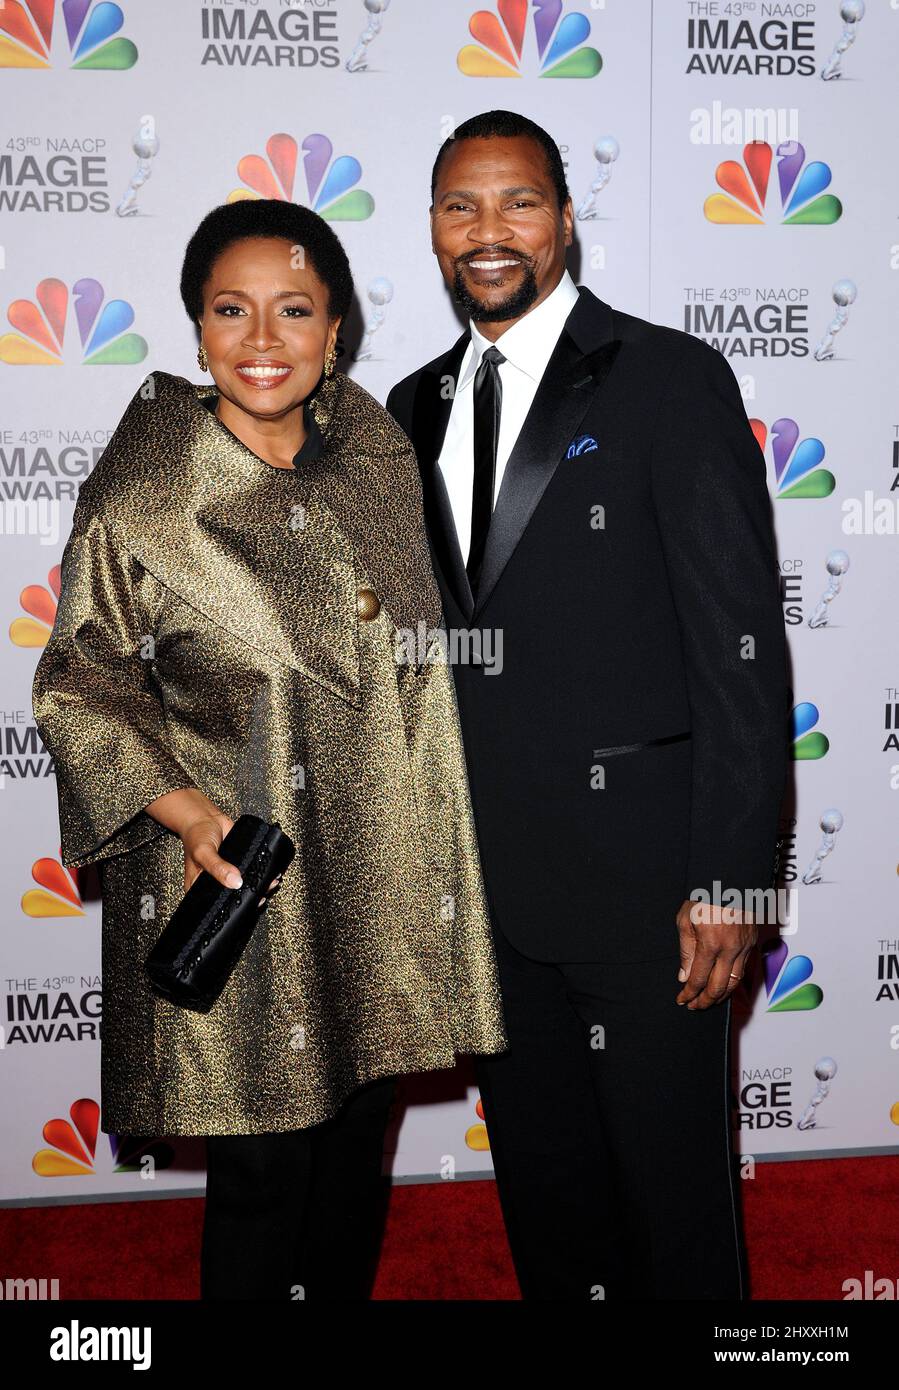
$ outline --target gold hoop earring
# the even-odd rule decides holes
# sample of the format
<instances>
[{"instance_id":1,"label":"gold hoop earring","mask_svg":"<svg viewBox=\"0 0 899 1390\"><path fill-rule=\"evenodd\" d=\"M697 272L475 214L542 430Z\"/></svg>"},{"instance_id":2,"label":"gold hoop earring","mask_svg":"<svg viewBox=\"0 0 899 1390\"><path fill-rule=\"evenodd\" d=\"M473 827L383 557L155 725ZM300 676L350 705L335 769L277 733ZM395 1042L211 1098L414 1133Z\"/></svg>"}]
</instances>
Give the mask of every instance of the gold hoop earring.
<instances>
[{"instance_id":1,"label":"gold hoop earring","mask_svg":"<svg viewBox=\"0 0 899 1390\"><path fill-rule=\"evenodd\" d=\"M208 371L208 357L204 346L201 342L197 352L197 360L200 367L203 372Z\"/></svg>"},{"instance_id":2,"label":"gold hoop earring","mask_svg":"<svg viewBox=\"0 0 899 1390\"><path fill-rule=\"evenodd\" d=\"M334 347L332 346L326 355L324 362L324 374L326 378L331 376L334 370L336 359L336 352Z\"/></svg>"}]
</instances>

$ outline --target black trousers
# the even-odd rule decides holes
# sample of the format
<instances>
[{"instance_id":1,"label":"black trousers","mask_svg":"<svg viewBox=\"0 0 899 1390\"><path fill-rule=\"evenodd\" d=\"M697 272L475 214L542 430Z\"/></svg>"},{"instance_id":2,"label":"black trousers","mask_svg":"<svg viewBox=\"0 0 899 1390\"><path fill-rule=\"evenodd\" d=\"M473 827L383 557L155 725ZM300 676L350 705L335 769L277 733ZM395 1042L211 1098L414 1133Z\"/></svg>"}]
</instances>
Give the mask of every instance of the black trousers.
<instances>
[{"instance_id":1,"label":"black trousers","mask_svg":"<svg viewBox=\"0 0 899 1390\"><path fill-rule=\"evenodd\" d=\"M271 1299L360 1300L370 1298L389 1194L389 1180L381 1175L384 1136L395 1091L395 1077L366 1085L352 1094L334 1118L307 1129L277 1133L207 1136L207 1183L201 1259L201 1299Z\"/></svg>"},{"instance_id":2,"label":"black trousers","mask_svg":"<svg viewBox=\"0 0 899 1390\"><path fill-rule=\"evenodd\" d=\"M666 956L633 964L543 963L524 957L496 930L495 939L510 1046L508 1053L478 1060L478 1077L502 1209L523 1298L580 1302L595 1299L742 1299L744 1258L731 1153L728 1045L730 1002L695 1011L677 1005L679 957L676 932L672 923L672 949Z\"/></svg>"}]
</instances>

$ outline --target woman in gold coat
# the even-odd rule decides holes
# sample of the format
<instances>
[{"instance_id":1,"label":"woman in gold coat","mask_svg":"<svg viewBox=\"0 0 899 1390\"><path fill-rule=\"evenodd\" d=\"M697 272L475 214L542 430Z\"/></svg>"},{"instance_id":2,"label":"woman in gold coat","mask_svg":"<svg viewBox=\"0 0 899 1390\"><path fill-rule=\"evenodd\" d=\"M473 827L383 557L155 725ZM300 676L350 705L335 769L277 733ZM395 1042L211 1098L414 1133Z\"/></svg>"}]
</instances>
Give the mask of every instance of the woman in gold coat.
<instances>
[{"instance_id":1,"label":"woman in gold coat","mask_svg":"<svg viewBox=\"0 0 899 1390\"><path fill-rule=\"evenodd\" d=\"M36 669L32 699L37 726L56 766L63 862L98 867L102 893L103 1012L100 1122L107 1133L207 1135L207 1200L201 1268L203 1298L366 1297L377 1247L383 1135L397 1074L452 1066L457 1054L502 1052L506 1042L450 669L442 658L440 599L430 567L415 454L404 432L366 391L333 368L337 331L351 303L352 281L345 253L326 221L292 203L251 199L216 208L202 221L187 247L180 283L185 309L201 330L198 358L213 385L156 370L137 390L96 468L81 488L63 561L57 621ZM278 821L297 847L220 999L207 1016L183 1009L150 991L144 959L200 870L236 887L238 872L216 853L224 835L243 811Z\"/></svg>"}]
</instances>

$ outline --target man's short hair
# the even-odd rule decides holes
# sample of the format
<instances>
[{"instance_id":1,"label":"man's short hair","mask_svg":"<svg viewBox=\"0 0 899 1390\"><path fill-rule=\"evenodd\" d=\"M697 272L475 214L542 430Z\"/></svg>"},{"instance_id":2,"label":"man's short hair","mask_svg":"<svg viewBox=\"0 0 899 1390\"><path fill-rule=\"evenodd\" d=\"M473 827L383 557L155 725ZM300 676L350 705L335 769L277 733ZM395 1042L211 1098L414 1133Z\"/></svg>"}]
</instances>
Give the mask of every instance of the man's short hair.
<instances>
[{"instance_id":1,"label":"man's short hair","mask_svg":"<svg viewBox=\"0 0 899 1390\"><path fill-rule=\"evenodd\" d=\"M543 128L528 118L518 113L506 110L494 110L473 117L459 125L452 136L448 137L440 147L433 166L431 181L431 202L433 203L440 166L448 151L460 140L528 136L540 145L544 151L553 185L555 189L560 212L569 195L561 154L554 140Z\"/></svg>"}]
</instances>

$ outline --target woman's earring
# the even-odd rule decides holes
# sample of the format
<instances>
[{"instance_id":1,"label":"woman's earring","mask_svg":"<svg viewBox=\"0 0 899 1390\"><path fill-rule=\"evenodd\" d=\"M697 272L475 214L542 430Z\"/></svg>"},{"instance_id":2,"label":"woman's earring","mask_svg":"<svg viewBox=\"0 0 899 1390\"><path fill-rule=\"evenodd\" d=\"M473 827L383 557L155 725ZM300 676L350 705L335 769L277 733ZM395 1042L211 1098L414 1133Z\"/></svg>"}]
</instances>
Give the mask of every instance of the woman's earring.
<instances>
[{"instance_id":1,"label":"woman's earring","mask_svg":"<svg viewBox=\"0 0 899 1390\"><path fill-rule=\"evenodd\" d=\"M334 346L332 345L325 357L324 364L324 374L326 378L331 376L334 370L336 359L336 352Z\"/></svg>"},{"instance_id":2,"label":"woman's earring","mask_svg":"<svg viewBox=\"0 0 899 1390\"><path fill-rule=\"evenodd\" d=\"M208 371L208 357L204 346L201 342L197 352L197 360L200 367L203 372Z\"/></svg>"}]
</instances>

